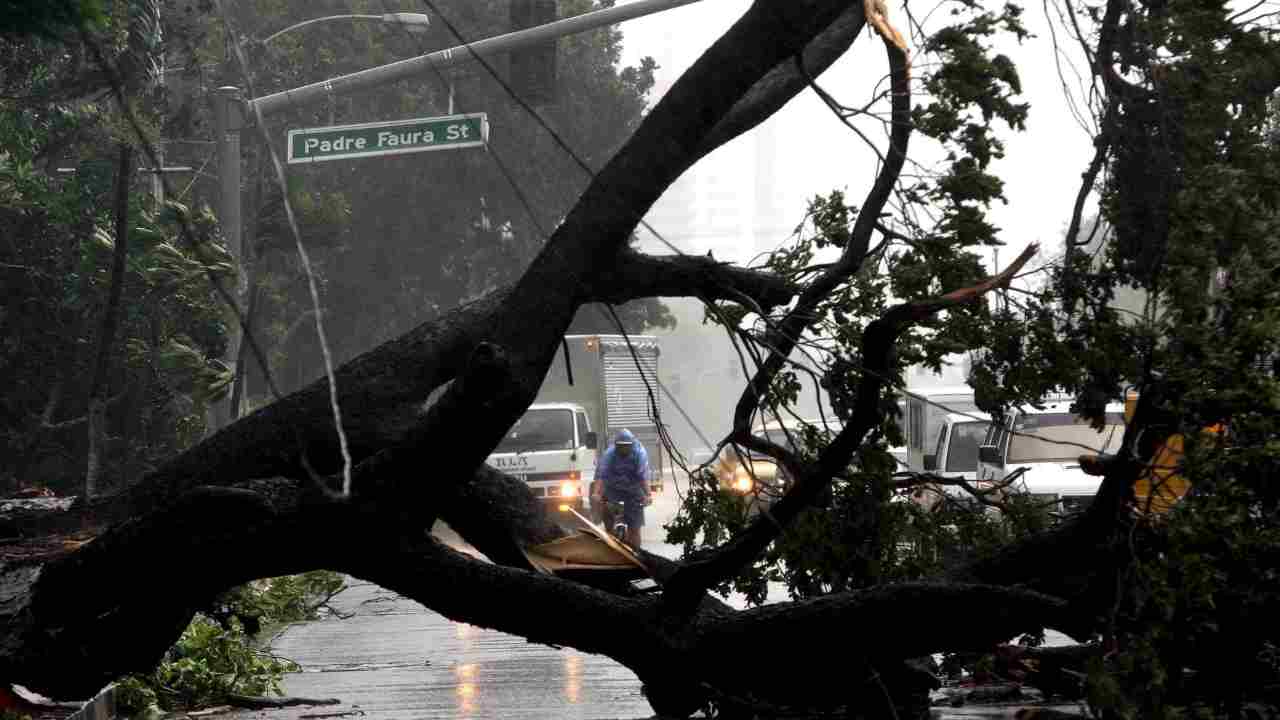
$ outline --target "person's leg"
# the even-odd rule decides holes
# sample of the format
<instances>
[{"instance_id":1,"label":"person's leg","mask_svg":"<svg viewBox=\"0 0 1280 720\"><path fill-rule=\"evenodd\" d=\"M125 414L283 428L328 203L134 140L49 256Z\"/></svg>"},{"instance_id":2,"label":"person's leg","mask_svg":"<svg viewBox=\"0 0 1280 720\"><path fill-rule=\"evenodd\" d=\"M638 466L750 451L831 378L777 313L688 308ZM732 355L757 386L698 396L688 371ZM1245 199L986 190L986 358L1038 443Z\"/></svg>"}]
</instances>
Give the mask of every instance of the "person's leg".
<instances>
[{"instance_id":1,"label":"person's leg","mask_svg":"<svg viewBox=\"0 0 1280 720\"><path fill-rule=\"evenodd\" d=\"M641 532L644 522L644 514L642 504L636 500L632 500L626 504L624 512L626 521L628 526L627 535L627 543L636 548L641 547Z\"/></svg>"}]
</instances>

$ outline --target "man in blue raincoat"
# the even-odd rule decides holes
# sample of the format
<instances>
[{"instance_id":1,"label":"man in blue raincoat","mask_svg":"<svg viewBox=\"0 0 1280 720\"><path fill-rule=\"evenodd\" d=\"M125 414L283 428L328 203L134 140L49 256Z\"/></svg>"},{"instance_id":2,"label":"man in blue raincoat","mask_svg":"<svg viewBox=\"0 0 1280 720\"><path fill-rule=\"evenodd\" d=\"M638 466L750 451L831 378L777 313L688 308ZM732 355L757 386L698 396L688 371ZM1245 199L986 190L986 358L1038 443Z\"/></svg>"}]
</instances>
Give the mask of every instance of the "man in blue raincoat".
<instances>
[{"instance_id":1,"label":"man in blue raincoat","mask_svg":"<svg viewBox=\"0 0 1280 720\"><path fill-rule=\"evenodd\" d=\"M640 547L644 515L643 507L651 503L647 454L643 446L628 429L618 431L613 443L606 451L598 462L596 470L596 482L593 491L593 502L603 502L606 508L609 502L624 502L623 518L627 525L626 542L633 547ZM605 512L606 527L611 526L613 521Z\"/></svg>"}]
</instances>

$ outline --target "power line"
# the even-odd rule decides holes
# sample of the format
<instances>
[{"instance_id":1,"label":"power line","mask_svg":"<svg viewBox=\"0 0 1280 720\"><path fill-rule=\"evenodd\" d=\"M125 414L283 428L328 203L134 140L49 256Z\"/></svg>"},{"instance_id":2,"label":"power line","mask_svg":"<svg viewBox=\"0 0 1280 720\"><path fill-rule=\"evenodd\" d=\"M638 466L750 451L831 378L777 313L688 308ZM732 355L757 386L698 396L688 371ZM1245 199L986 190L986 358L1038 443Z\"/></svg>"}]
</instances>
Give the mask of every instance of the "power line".
<instances>
[{"instance_id":1,"label":"power line","mask_svg":"<svg viewBox=\"0 0 1280 720\"><path fill-rule=\"evenodd\" d=\"M431 12L442 21L458 43L464 46L469 54L484 67L486 71L521 108L533 118L552 138L555 142L588 176L593 182L596 178L596 173L586 162L550 124L546 119L515 92L486 59L472 49L472 41L464 38L455 26L439 10L434 0L422 0ZM641 218L640 225L649 231L663 244L678 255L685 254L645 221Z\"/></svg>"}]
</instances>

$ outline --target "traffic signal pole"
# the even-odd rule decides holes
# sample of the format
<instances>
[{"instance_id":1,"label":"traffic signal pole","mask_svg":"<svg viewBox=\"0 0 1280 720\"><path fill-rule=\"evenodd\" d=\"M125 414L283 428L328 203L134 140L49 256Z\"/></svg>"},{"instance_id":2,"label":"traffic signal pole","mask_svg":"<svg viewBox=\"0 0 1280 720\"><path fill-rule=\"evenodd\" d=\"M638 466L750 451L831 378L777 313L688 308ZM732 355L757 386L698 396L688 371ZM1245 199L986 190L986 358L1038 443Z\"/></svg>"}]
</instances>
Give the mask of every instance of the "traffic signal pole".
<instances>
[{"instance_id":1,"label":"traffic signal pole","mask_svg":"<svg viewBox=\"0 0 1280 720\"><path fill-rule=\"evenodd\" d=\"M242 313L246 307L240 241L242 219L240 194L241 178L241 154L240 131L260 117L264 119L272 115L472 61L532 47L560 38L695 3L702 0L636 0L625 5L612 7L493 37L275 93L245 102L236 86L219 87L214 94L215 139L219 164L219 194L218 213L228 248L237 268L237 311ZM231 408L229 400L214 413L214 424L220 427L238 417L240 408ZM233 324L229 358L233 364L238 357L241 340L241 326L237 322Z\"/></svg>"},{"instance_id":2,"label":"traffic signal pole","mask_svg":"<svg viewBox=\"0 0 1280 720\"><path fill-rule=\"evenodd\" d=\"M265 96L247 103L250 118L257 111L264 117L324 100L331 96L338 97L361 90L372 88L474 60L477 56L487 59L500 54L527 48L562 37L618 23L694 3L701 0L638 0L625 5L602 9L543 25L489 38L315 83Z\"/></svg>"}]
</instances>

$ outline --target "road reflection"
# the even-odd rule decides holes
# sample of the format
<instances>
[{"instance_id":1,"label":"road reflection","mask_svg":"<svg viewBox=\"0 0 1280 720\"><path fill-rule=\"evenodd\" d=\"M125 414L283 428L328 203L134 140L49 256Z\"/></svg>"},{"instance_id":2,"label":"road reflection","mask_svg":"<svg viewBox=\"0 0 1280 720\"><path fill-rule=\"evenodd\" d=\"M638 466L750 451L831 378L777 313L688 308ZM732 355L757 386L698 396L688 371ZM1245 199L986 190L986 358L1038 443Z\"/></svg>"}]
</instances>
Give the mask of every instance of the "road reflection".
<instances>
[{"instance_id":1,"label":"road reflection","mask_svg":"<svg viewBox=\"0 0 1280 720\"><path fill-rule=\"evenodd\" d=\"M577 705L579 698L581 675L581 658L577 653L566 650L564 660L565 684L565 694L567 702Z\"/></svg>"},{"instance_id":2,"label":"road reflection","mask_svg":"<svg viewBox=\"0 0 1280 720\"><path fill-rule=\"evenodd\" d=\"M475 703L478 690L476 679L478 667L475 663L456 664L454 671L456 686L455 694L458 702L458 710L461 715L468 716L472 715L475 709Z\"/></svg>"}]
</instances>

